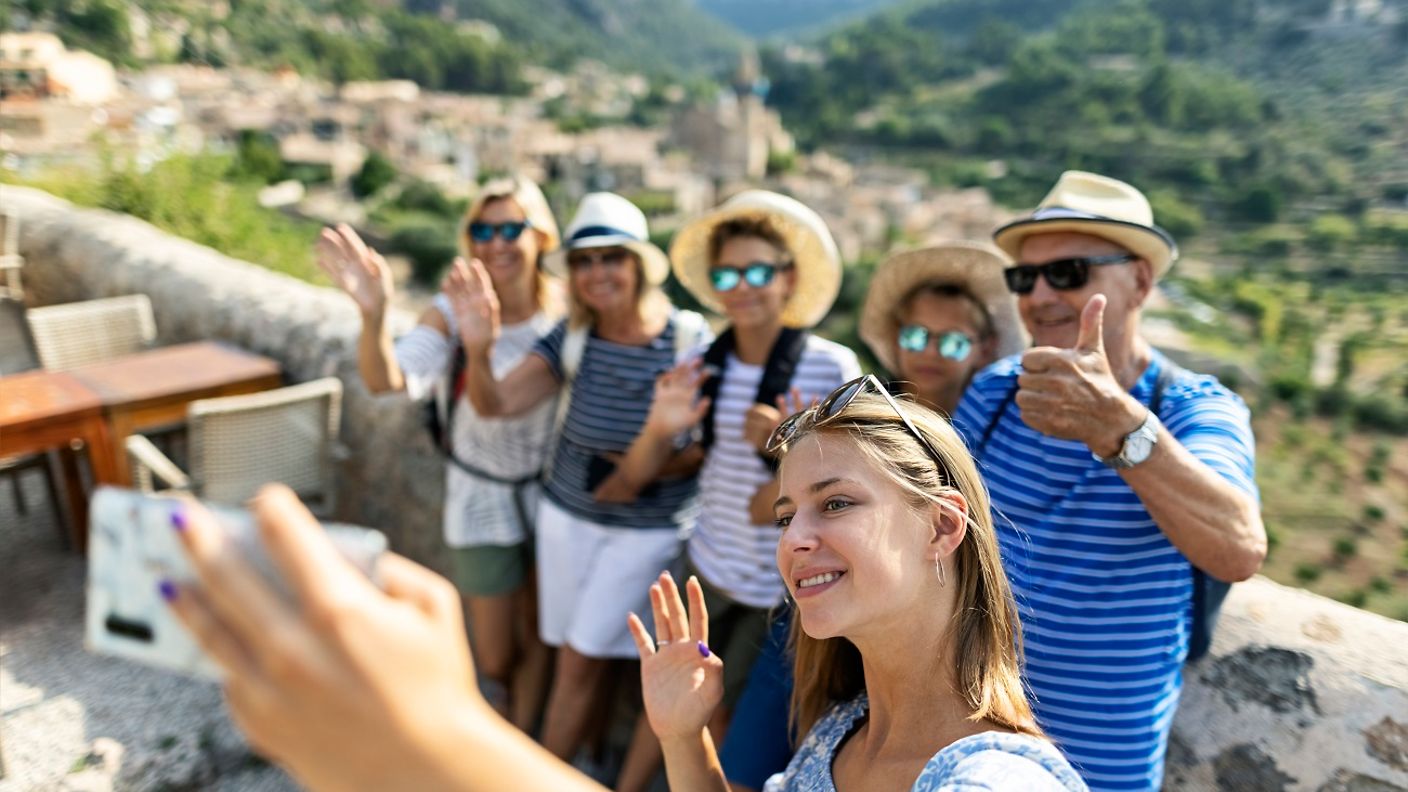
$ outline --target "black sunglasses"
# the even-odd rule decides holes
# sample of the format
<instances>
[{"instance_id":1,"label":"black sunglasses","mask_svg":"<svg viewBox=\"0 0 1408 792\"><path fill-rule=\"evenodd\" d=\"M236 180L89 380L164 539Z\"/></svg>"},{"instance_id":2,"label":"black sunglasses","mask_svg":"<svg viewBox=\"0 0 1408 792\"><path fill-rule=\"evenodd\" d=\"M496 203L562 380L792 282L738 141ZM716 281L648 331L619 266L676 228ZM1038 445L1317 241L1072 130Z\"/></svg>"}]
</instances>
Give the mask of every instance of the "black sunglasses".
<instances>
[{"instance_id":1,"label":"black sunglasses","mask_svg":"<svg viewBox=\"0 0 1408 792\"><path fill-rule=\"evenodd\" d=\"M605 267L611 269L619 268L626 263L630 253L625 248L611 248L603 250L596 250L588 249L570 252L567 257L568 268L572 270L583 270L595 263L599 262Z\"/></svg>"},{"instance_id":2,"label":"black sunglasses","mask_svg":"<svg viewBox=\"0 0 1408 792\"><path fill-rule=\"evenodd\" d=\"M1084 287L1089 281L1090 267L1124 263L1135 260L1138 256L1126 253L1101 256L1064 259L1041 264L1020 264L1004 269L1006 284L1011 292L1022 295L1030 294L1035 288L1038 276L1043 277L1052 288L1058 290L1072 290Z\"/></svg>"},{"instance_id":3,"label":"black sunglasses","mask_svg":"<svg viewBox=\"0 0 1408 792\"><path fill-rule=\"evenodd\" d=\"M847 406L861 393L868 388L883 396L909 432L922 446L934 462L942 478L947 481L949 477L943 458L901 409L898 403L879 380L871 373L844 384L830 394L816 406L792 415L781 423L772 434L767 445L768 453L775 453L790 441L804 422L811 419L811 426L820 426L842 414Z\"/></svg>"},{"instance_id":4,"label":"black sunglasses","mask_svg":"<svg viewBox=\"0 0 1408 792\"><path fill-rule=\"evenodd\" d=\"M492 240L496 232L506 242L514 242L518 240L526 229L532 226L529 221L511 221L494 224L477 221L469 223L468 234L471 240L478 243L486 243Z\"/></svg>"},{"instance_id":5,"label":"black sunglasses","mask_svg":"<svg viewBox=\"0 0 1408 792\"><path fill-rule=\"evenodd\" d=\"M718 292L727 292L732 290L745 280L752 288L762 288L771 283L778 271L786 268L787 265L756 261L741 267L720 266L712 268L709 275L714 290Z\"/></svg>"}]
</instances>

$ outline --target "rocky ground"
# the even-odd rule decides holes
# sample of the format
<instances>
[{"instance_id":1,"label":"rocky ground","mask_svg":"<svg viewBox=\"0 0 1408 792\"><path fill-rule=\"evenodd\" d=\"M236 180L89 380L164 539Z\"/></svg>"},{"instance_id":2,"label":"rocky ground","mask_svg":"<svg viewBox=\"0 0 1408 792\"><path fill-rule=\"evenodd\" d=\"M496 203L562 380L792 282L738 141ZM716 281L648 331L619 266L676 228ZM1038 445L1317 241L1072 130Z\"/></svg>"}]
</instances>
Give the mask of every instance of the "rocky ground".
<instances>
[{"instance_id":1,"label":"rocky ground","mask_svg":"<svg viewBox=\"0 0 1408 792\"><path fill-rule=\"evenodd\" d=\"M153 790L280 791L297 789L285 774L252 755L226 715L218 688L213 684L115 659L93 655L83 649L84 559L63 549L40 474L31 471L20 478L29 513L20 515L9 477L0 478L0 758L4 758L0 792L79 790Z\"/></svg>"}]
</instances>

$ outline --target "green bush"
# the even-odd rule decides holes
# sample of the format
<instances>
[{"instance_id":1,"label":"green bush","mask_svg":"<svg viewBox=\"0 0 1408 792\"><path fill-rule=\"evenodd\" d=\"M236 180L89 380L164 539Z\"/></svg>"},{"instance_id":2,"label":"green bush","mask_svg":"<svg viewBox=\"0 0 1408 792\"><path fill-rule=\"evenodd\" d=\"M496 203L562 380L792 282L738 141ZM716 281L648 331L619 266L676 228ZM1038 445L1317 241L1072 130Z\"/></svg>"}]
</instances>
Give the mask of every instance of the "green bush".
<instances>
[{"instance_id":1,"label":"green bush","mask_svg":"<svg viewBox=\"0 0 1408 792\"><path fill-rule=\"evenodd\" d=\"M1340 601L1353 607L1360 608L1367 602L1367 593L1362 589L1353 589L1338 597Z\"/></svg>"},{"instance_id":2,"label":"green bush","mask_svg":"<svg viewBox=\"0 0 1408 792\"><path fill-rule=\"evenodd\" d=\"M374 194L395 180L397 173L394 167L389 160L378 152L369 153L358 173L351 178L349 186L356 197L363 198Z\"/></svg>"},{"instance_id":3,"label":"green bush","mask_svg":"<svg viewBox=\"0 0 1408 792\"><path fill-rule=\"evenodd\" d=\"M1303 584L1308 584L1316 581L1321 576L1322 572L1319 566L1308 562L1303 562L1295 566L1294 573L1297 580Z\"/></svg>"},{"instance_id":4,"label":"green bush","mask_svg":"<svg viewBox=\"0 0 1408 792\"><path fill-rule=\"evenodd\" d=\"M1334 251L1347 245L1356 239L1358 232L1354 222L1342 215L1326 214L1316 218L1311 224L1306 237L1306 243L1313 250L1323 253Z\"/></svg>"},{"instance_id":5,"label":"green bush","mask_svg":"<svg viewBox=\"0 0 1408 792\"><path fill-rule=\"evenodd\" d=\"M1368 588L1375 593L1380 594L1388 593L1391 589L1391 585L1388 580L1381 576L1376 576L1368 583Z\"/></svg>"},{"instance_id":6,"label":"green bush","mask_svg":"<svg viewBox=\"0 0 1408 792\"><path fill-rule=\"evenodd\" d=\"M1344 560L1355 556L1358 552L1357 543L1355 539L1351 537L1339 537L1333 542L1332 549L1335 556L1339 559Z\"/></svg>"},{"instance_id":7,"label":"green bush","mask_svg":"<svg viewBox=\"0 0 1408 792\"><path fill-rule=\"evenodd\" d=\"M1363 518L1368 522L1376 523L1382 521L1386 515L1385 509L1377 504L1366 504L1363 508Z\"/></svg>"},{"instance_id":8,"label":"green bush","mask_svg":"<svg viewBox=\"0 0 1408 792\"><path fill-rule=\"evenodd\" d=\"M452 232L440 226L416 224L401 227L394 231L389 242L390 251L406 256L410 261L413 279L422 286L432 288L437 285L443 271L457 253Z\"/></svg>"}]
</instances>

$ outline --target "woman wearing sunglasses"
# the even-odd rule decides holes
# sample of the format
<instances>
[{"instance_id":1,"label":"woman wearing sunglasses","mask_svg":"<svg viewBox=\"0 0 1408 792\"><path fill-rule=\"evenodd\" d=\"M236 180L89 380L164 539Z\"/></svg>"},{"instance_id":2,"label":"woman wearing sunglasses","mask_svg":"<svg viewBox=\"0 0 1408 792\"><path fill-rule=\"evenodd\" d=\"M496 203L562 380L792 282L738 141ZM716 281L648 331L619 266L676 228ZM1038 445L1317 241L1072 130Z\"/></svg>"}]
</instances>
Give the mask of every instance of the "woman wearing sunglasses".
<instances>
[{"instance_id":1,"label":"woman wearing sunglasses","mask_svg":"<svg viewBox=\"0 0 1408 792\"><path fill-rule=\"evenodd\" d=\"M356 302L363 319L358 348L359 369L368 389L375 393L404 390L415 399L431 398L432 422L446 460L444 535L451 552L454 578L470 614L481 674L499 689L495 703L520 729L531 730L540 716L547 692L550 654L538 637L531 543L540 472L553 419L553 406L548 403L510 419L486 419L461 395L464 354L459 323L449 297L442 291L411 331L392 344L384 316L392 295L392 277L381 256L366 246L349 226L323 230L317 248L319 266ZM466 210L456 240L463 258L481 262L501 300L502 331L489 353L499 368L516 366L565 313L561 284L542 273L539 259L559 246L558 228L541 190L525 179L504 179L485 184Z\"/></svg>"},{"instance_id":2,"label":"woman wearing sunglasses","mask_svg":"<svg viewBox=\"0 0 1408 792\"><path fill-rule=\"evenodd\" d=\"M774 561L798 609L793 717L806 736L791 764L764 787L772 792L982 789L1082 792L1086 786L1035 725L1020 679L1021 638L1017 611L1002 569L984 487L961 439L943 418L912 403L896 402L871 376L853 382L778 427L775 446L782 456L776 518L783 533ZM448 790L601 789L549 755L494 714L472 683L472 658L455 635L462 627L458 603L444 580L396 555L381 560L380 591L342 559L289 489L272 486L254 501L261 536L301 605L295 608L275 595L261 575L228 548L210 516L195 506L175 524L197 579L163 586L163 595L224 672L231 713L255 746L313 790L434 789ZM643 692L650 724L662 741L672 790L728 790L706 725L722 698L724 663L710 648L709 615L698 579L687 581L688 610L670 576L662 574L649 588L655 637L633 613L628 624L640 656Z\"/></svg>"},{"instance_id":3,"label":"woman wearing sunglasses","mask_svg":"<svg viewBox=\"0 0 1408 792\"><path fill-rule=\"evenodd\" d=\"M889 255L878 267L872 278L859 322L859 334L902 391L927 406L951 415L973 375L993 360L1023 351L1026 341L1014 300L1003 281L1004 258L989 246L968 242L952 242Z\"/></svg>"},{"instance_id":4,"label":"woman wearing sunglasses","mask_svg":"<svg viewBox=\"0 0 1408 792\"><path fill-rule=\"evenodd\" d=\"M594 720L607 708L603 695L611 658L633 658L634 646L625 626L625 613L644 607L648 581L678 558L681 537L697 512L697 455L675 454L640 485L639 497L630 503L611 502L596 493L616 488L615 458L629 447L644 423L657 376L674 367L691 349L713 337L700 314L674 310L659 288L670 272L664 252L649 241L646 216L625 198L608 192L585 195L564 237L563 248L546 258L547 268L565 274L571 300L570 317L556 326L516 366L500 366L489 353L502 333L502 303L488 269L477 260L451 274L449 292L461 325L467 356L467 392L476 409L485 415L512 416L532 412L557 399L557 422L537 516L537 559L541 637L559 650L542 731L543 745L560 758L573 758Z\"/></svg>"},{"instance_id":5,"label":"woman wearing sunglasses","mask_svg":"<svg viewBox=\"0 0 1408 792\"><path fill-rule=\"evenodd\" d=\"M679 230L670 248L675 277L701 304L726 316L730 324L713 343L699 349L691 362L660 378L648 420L620 467L625 482L649 481L671 453L675 438L696 428L695 440L705 457L700 474L701 511L686 548L687 566L699 578L713 618L714 651L729 661L722 703L710 728L721 739L730 715L768 631L771 610L780 604L785 589L771 561L779 533L767 515L757 520L749 511L760 490L769 504L775 497L773 459L766 454L766 439L785 414L801 408L800 400L818 398L861 373L853 351L806 332L828 312L839 290L842 265L830 232L817 214L795 200L771 191L745 191ZM640 722L616 788L626 792L645 789L659 770L660 750L644 720ZM634 486L611 495L625 499L633 498Z\"/></svg>"}]
</instances>

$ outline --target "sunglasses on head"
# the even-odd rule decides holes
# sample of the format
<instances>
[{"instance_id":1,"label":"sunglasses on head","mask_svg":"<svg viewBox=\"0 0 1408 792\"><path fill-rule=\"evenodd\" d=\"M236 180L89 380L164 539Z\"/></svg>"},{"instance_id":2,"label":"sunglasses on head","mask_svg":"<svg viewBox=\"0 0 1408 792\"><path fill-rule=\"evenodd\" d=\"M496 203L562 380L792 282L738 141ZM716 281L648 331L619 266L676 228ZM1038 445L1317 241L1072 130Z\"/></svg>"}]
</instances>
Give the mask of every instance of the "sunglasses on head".
<instances>
[{"instance_id":1,"label":"sunglasses on head","mask_svg":"<svg viewBox=\"0 0 1408 792\"><path fill-rule=\"evenodd\" d=\"M497 224L477 221L469 223L468 234L471 240L478 243L486 243L492 240L496 233L506 242L514 242L518 240L526 229L531 228L531 223L527 221L510 221Z\"/></svg>"},{"instance_id":2,"label":"sunglasses on head","mask_svg":"<svg viewBox=\"0 0 1408 792\"><path fill-rule=\"evenodd\" d=\"M592 251L593 250L571 251L567 257L567 264L569 268L574 270L585 269L593 264L598 263L610 268L619 268L625 264L629 255L628 251L622 248L613 248L611 249Z\"/></svg>"},{"instance_id":3,"label":"sunglasses on head","mask_svg":"<svg viewBox=\"0 0 1408 792\"><path fill-rule=\"evenodd\" d=\"M968 358L974 346L973 338L964 333L956 330L942 333L934 333L921 325L905 325L898 330L898 346L905 351L913 353L922 353L929 345L931 340L936 341L939 354L946 359L961 362Z\"/></svg>"},{"instance_id":4,"label":"sunglasses on head","mask_svg":"<svg viewBox=\"0 0 1408 792\"><path fill-rule=\"evenodd\" d=\"M820 426L840 416L859 394L871 390L883 397L912 436L917 440L934 462L943 480L948 481L950 477L942 457L929 441L903 412L898 403L879 380L871 373L844 384L830 394L816 406L792 415L781 423L770 437L767 446L769 453L775 453L791 441L801 427L809 422L812 427Z\"/></svg>"},{"instance_id":5,"label":"sunglasses on head","mask_svg":"<svg viewBox=\"0 0 1408 792\"><path fill-rule=\"evenodd\" d=\"M784 269L785 265L759 261L750 263L742 267L733 267L725 266L715 267L710 270L710 279L715 292L727 292L736 288L740 283L746 281L752 288L762 288L771 283L779 269Z\"/></svg>"},{"instance_id":6,"label":"sunglasses on head","mask_svg":"<svg viewBox=\"0 0 1408 792\"><path fill-rule=\"evenodd\" d=\"M1039 265L1021 263L1003 270L1006 283L1011 292L1022 295L1030 294L1034 289L1039 276L1044 278L1053 289L1060 290L1080 289L1088 283L1091 267L1124 263L1138 259L1135 255L1126 253L1089 257L1063 259Z\"/></svg>"}]
</instances>

